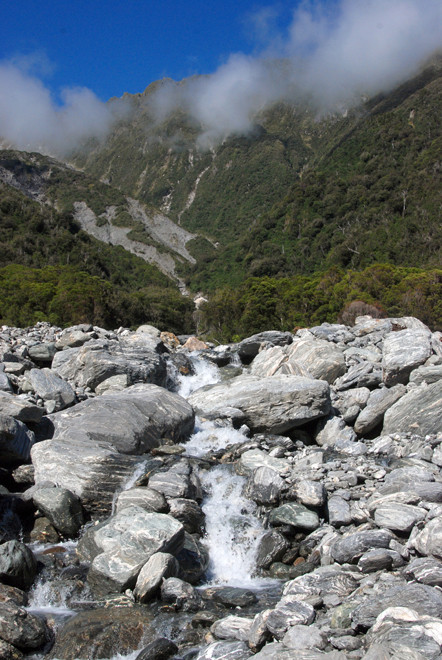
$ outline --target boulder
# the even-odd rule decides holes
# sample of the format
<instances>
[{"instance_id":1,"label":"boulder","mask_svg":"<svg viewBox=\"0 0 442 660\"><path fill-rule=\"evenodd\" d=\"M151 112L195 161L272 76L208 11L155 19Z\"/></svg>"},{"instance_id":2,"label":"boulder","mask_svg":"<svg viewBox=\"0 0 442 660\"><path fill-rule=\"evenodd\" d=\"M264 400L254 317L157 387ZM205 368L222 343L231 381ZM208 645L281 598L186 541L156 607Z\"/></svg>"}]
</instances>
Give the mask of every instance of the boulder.
<instances>
[{"instance_id":1,"label":"boulder","mask_svg":"<svg viewBox=\"0 0 442 660\"><path fill-rule=\"evenodd\" d=\"M117 497L115 505L116 513L129 506L136 506L151 512L167 513L169 509L167 502L163 494L150 488L144 487L135 487L122 491Z\"/></svg>"},{"instance_id":2,"label":"boulder","mask_svg":"<svg viewBox=\"0 0 442 660\"><path fill-rule=\"evenodd\" d=\"M3 466L16 464L18 462L25 462L29 460L32 447L35 441L34 433L27 428L24 423L18 421L11 416L0 414L0 461Z\"/></svg>"},{"instance_id":3,"label":"boulder","mask_svg":"<svg viewBox=\"0 0 442 660\"><path fill-rule=\"evenodd\" d=\"M251 652L246 643L242 641L219 641L210 644L202 648L196 655L194 660L248 660L253 657Z\"/></svg>"},{"instance_id":4,"label":"boulder","mask_svg":"<svg viewBox=\"0 0 442 660\"><path fill-rule=\"evenodd\" d=\"M251 476L247 485L247 496L259 504L265 504L269 505L278 503L282 490L285 485L284 481L275 470L265 466L261 466L256 469Z\"/></svg>"},{"instance_id":5,"label":"boulder","mask_svg":"<svg viewBox=\"0 0 442 660\"><path fill-rule=\"evenodd\" d=\"M295 483L293 490L297 500L300 504L307 506L319 507L323 506L327 498L327 494L323 484L319 482L306 479L301 479Z\"/></svg>"},{"instance_id":6,"label":"boulder","mask_svg":"<svg viewBox=\"0 0 442 660\"><path fill-rule=\"evenodd\" d=\"M196 410L198 414L212 418L229 416L231 408L240 412L239 419L254 431L267 431L271 433L282 433L329 414L330 406L329 387L326 382L289 375L276 376L264 378L248 375L242 375L221 384L206 386L191 394L188 401Z\"/></svg>"},{"instance_id":7,"label":"boulder","mask_svg":"<svg viewBox=\"0 0 442 660\"><path fill-rule=\"evenodd\" d=\"M411 371L424 363L432 353L431 340L431 334L428 330L422 329L406 329L396 332L392 332L385 338L383 346L383 358L382 362L383 370L383 379L386 385L390 387L398 383L407 383Z\"/></svg>"},{"instance_id":8,"label":"boulder","mask_svg":"<svg viewBox=\"0 0 442 660\"><path fill-rule=\"evenodd\" d=\"M424 385L412 390L398 400L394 405L389 408L385 414L382 434L385 435L393 433L412 432L422 436L440 432L440 412L442 408L442 379L429 386Z\"/></svg>"},{"instance_id":9,"label":"boulder","mask_svg":"<svg viewBox=\"0 0 442 660\"><path fill-rule=\"evenodd\" d=\"M63 536L72 537L76 536L84 522L83 510L79 499L70 491L64 488L59 487L49 488L43 487L33 491L33 500L35 505L48 519L58 532L60 532Z\"/></svg>"},{"instance_id":10,"label":"boulder","mask_svg":"<svg viewBox=\"0 0 442 660\"><path fill-rule=\"evenodd\" d=\"M374 520L379 527L389 529L404 534L410 532L416 523L424 520L426 516L426 512L419 507L407 504L403 504L396 502L383 503L375 509Z\"/></svg>"},{"instance_id":11,"label":"boulder","mask_svg":"<svg viewBox=\"0 0 442 660\"><path fill-rule=\"evenodd\" d=\"M11 540L0 545L0 580L4 583L23 590L29 589L35 578L37 571L37 562L32 552L25 544L15 540Z\"/></svg>"},{"instance_id":12,"label":"boulder","mask_svg":"<svg viewBox=\"0 0 442 660\"><path fill-rule=\"evenodd\" d=\"M166 660L178 652L178 648L176 644L167 638L159 637L151 642L136 656L135 660Z\"/></svg>"},{"instance_id":13,"label":"boulder","mask_svg":"<svg viewBox=\"0 0 442 660\"><path fill-rule=\"evenodd\" d=\"M382 424L385 412L398 400L406 393L406 389L404 385L399 384L390 388L383 388L372 392L369 397L365 408L361 411L356 420L354 425L354 429L357 434L362 435L370 432L378 426Z\"/></svg>"},{"instance_id":14,"label":"boulder","mask_svg":"<svg viewBox=\"0 0 442 660\"><path fill-rule=\"evenodd\" d=\"M216 621L211 627L211 631L215 638L220 639L234 639L247 642L252 624L252 619L250 619L233 615L229 615Z\"/></svg>"},{"instance_id":15,"label":"boulder","mask_svg":"<svg viewBox=\"0 0 442 660\"><path fill-rule=\"evenodd\" d=\"M238 345L238 355L243 362L250 362L258 353L261 346L264 342L278 346L284 346L290 344L293 340L293 336L290 332L270 331L266 331L251 336L241 341Z\"/></svg>"},{"instance_id":16,"label":"boulder","mask_svg":"<svg viewBox=\"0 0 442 660\"><path fill-rule=\"evenodd\" d=\"M28 651L42 647L49 640L50 636L49 630L44 620L28 612L23 608L10 601L6 603L0 601L0 637L8 643L24 651Z\"/></svg>"},{"instance_id":17,"label":"boulder","mask_svg":"<svg viewBox=\"0 0 442 660\"><path fill-rule=\"evenodd\" d=\"M442 516L439 515L427 523L421 532L414 537L412 544L417 551L422 555L429 556L434 556L442 559Z\"/></svg>"},{"instance_id":18,"label":"boulder","mask_svg":"<svg viewBox=\"0 0 442 660\"><path fill-rule=\"evenodd\" d=\"M393 536L389 530L366 530L349 534L341 538L334 542L331 548L331 555L335 561L341 564L348 563L354 563L361 557L363 553L372 548L388 548Z\"/></svg>"},{"instance_id":19,"label":"boulder","mask_svg":"<svg viewBox=\"0 0 442 660\"><path fill-rule=\"evenodd\" d=\"M277 561L282 558L287 549L290 547L286 538L276 530L266 532L260 539L257 551L256 559L256 563L259 568L268 569L272 563Z\"/></svg>"},{"instance_id":20,"label":"boulder","mask_svg":"<svg viewBox=\"0 0 442 660\"><path fill-rule=\"evenodd\" d=\"M48 660L77 660L81 658L112 658L119 654L125 656L137 649L143 641L145 643L157 636L151 622L151 615L147 609L143 608L114 607L112 608L99 608L81 612L70 619L58 630L54 646L48 656Z\"/></svg>"},{"instance_id":21,"label":"boulder","mask_svg":"<svg viewBox=\"0 0 442 660\"><path fill-rule=\"evenodd\" d=\"M197 611L201 605L201 598L196 590L188 583L176 577L171 577L162 581L161 590L161 600L168 604L172 604L176 610L191 611Z\"/></svg>"},{"instance_id":22,"label":"boulder","mask_svg":"<svg viewBox=\"0 0 442 660\"><path fill-rule=\"evenodd\" d=\"M44 413L44 409L30 402L21 396L16 396L7 392L0 391L0 415L10 416L24 423L39 423Z\"/></svg>"},{"instance_id":23,"label":"boulder","mask_svg":"<svg viewBox=\"0 0 442 660\"><path fill-rule=\"evenodd\" d=\"M52 372L51 369L44 368L42 369L32 369L29 371L28 378L36 395L45 401L48 412L52 412L64 409L76 402L76 396L74 391L70 384Z\"/></svg>"},{"instance_id":24,"label":"boulder","mask_svg":"<svg viewBox=\"0 0 442 660\"><path fill-rule=\"evenodd\" d=\"M269 613L266 624L268 629L277 639L281 640L289 628L296 625L309 625L315 620L315 611L312 605L306 602L300 601L289 595L283 597L277 604L274 610Z\"/></svg>"},{"instance_id":25,"label":"boulder","mask_svg":"<svg viewBox=\"0 0 442 660\"><path fill-rule=\"evenodd\" d=\"M56 347L54 342L42 342L28 346L28 354L31 360L32 360L38 364L40 363L45 364L51 364L52 360L56 353Z\"/></svg>"},{"instance_id":26,"label":"boulder","mask_svg":"<svg viewBox=\"0 0 442 660\"><path fill-rule=\"evenodd\" d=\"M162 342L148 334L133 334L126 336L120 337L119 341L111 340L92 340L80 348L72 348L56 353L51 367L60 377L72 383L77 387L88 387L94 390L103 381L114 375L126 374L130 385L138 382L149 383L165 386L167 376L165 360L158 351L164 349Z\"/></svg>"},{"instance_id":27,"label":"boulder","mask_svg":"<svg viewBox=\"0 0 442 660\"><path fill-rule=\"evenodd\" d=\"M137 600L141 602L147 602L153 598L159 590L163 580L170 577L177 577L179 572L179 566L178 562L173 555L166 553L159 552L152 555L144 565L139 573L134 590L134 595Z\"/></svg>"},{"instance_id":28,"label":"boulder","mask_svg":"<svg viewBox=\"0 0 442 660\"><path fill-rule=\"evenodd\" d=\"M301 504L290 502L278 507L272 510L269 517L270 524L275 526L280 525L290 525L296 528L311 531L317 529L319 526L319 518L316 512L308 509Z\"/></svg>"}]
</instances>

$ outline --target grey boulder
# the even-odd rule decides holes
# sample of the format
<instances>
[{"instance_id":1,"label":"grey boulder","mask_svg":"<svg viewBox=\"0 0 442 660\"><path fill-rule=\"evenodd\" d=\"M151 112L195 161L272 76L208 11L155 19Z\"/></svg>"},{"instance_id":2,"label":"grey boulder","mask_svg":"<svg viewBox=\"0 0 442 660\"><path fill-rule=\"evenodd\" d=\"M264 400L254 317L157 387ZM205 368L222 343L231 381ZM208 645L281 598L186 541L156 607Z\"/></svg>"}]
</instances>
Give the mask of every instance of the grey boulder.
<instances>
[{"instance_id":1,"label":"grey boulder","mask_svg":"<svg viewBox=\"0 0 442 660\"><path fill-rule=\"evenodd\" d=\"M75 393L70 384L55 374L47 367L42 369L32 369L29 371L28 378L36 395L45 401L48 412L52 412L61 410L75 403L76 399Z\"/></svg>"},{"instance_id":2,"label":"grey boulder","mask_svg":"<svg viewBox=\"0 0 442 660\"><path fill-rule=\"evenodd\" d=\"M20 462L25 462L29 460L32 447L35 441L34 433L27 428L25 424L8 415L0 414L0 460L3 465L8 465Z\"/></svg>"},{"instance_id":3,"label":"grey boulder","mask_svg":"<svg viewBox=\"0 0 442 660\"><path fill-rule=\"evenodd\" d=\"M389 333L384 341L383 348L383 358L382 362L383 370L383 379L387 386L391 386L400 383L407 383L411 371L424 363L432 353L431 340L431 334L428 330L422 329L408 329Z\"/></svg>"},{"instance_id":4,"label":"grey boulder","mask_svg":"<svg viewBox=\"0 0 442 660\"><path fill-rule=\"evenodd\" d=\"M37 562L31 550L25 544L15 540L11 540L0 545L0 581L8 585L24 590L29 589L33 582L37 571Z\"/></svg>"},{"instance_id":5,"label":"grey boulder","mask_svg":"<svg viewBox=\"0 0 442 660\"><path fill-rule=\"evenodd\" d=\"M382 434L386 435L391 433L412 432L422 436L434 433L438 433L441 429L442 391L442 379L435 383L427 386L423 385L411 391L399 399L393 406L389 408L385 414Z\"/></svg>"},{"instance_id":6,"label":"grey boulder","mask_svg":"<svg viewBox=\"0 0 442 660\"><path fill-rule=\"evenodd\" d=\"M79 531L84 522L83 509L78 497L68 490L60 487L50 488L37 488L33 493L33 501L36 506L62 535L69 537L74 537Z\"/></svg>"},{"instance_id":7,"label":"grey boulder","mask_svg":"<svg viewBox=\"0 0 442 660\"><path fill-rule=\"evenodd\" d=\"M188 400L200 415L213 418L229 416L229 412L233 409L240 413L239 419L246 424L254 431L267 431L273 433L282 433L328 414L331 407L328 384L323 381L288 375L260 378L250 375L242 375L220 384L203 387L192 394Z\"/></svg>"}]
</instances>

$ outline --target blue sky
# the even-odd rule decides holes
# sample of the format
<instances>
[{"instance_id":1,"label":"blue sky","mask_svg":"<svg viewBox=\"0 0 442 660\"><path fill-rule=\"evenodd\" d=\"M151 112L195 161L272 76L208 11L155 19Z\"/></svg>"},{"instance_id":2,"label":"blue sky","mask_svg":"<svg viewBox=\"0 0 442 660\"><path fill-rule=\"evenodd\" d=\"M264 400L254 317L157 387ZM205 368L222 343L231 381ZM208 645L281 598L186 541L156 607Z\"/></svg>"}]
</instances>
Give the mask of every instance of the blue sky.
<instances>
[{"instance_id":1,"label":"blue sky","mask_svg":"<svg viewBox=\"0 0 442 660\"><path fill-rule=\"evenodd\" d=\"M143 91L150 82L165 77L179 80L195 73L211 73L234 52L252 53L262 46L262 26L284 33L297 2L277 2L271 5L267 2L224 0L220 2L197 0L186 1L114 0L3 0L0 25L0 60L32 60L32 72L38 74L53 92L63 87L84 86L92 90L102 100L128 92L134 93Z\"/></svg>"}]
</instances>

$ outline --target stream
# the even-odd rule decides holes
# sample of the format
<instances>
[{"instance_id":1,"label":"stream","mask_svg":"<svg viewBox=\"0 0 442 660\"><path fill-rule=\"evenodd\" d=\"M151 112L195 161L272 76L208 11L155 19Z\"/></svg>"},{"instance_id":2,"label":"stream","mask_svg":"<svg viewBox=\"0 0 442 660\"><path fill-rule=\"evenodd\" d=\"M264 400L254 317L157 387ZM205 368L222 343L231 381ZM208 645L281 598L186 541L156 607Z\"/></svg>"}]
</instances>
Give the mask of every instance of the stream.
<instances>
[{"instance_id":1,"label":"stream","mask_svg":"<svg viewBox=\"0 0 442 660\"><path fill-rule=\"evenodd\" d=\"M209 569L197 589L201 592L210 587L238 587L258 593L267 593L270 599L280 592L279 583L275 580L265 579L255 575L255 560L258 544L264 530L257 513L257 505L243 495L246 479L236 474L231 464L215 464L208 469L200 468L198 474L203 488L204 498L201 506L205 517L205 532L202 542L209 554ZM92 597L87 585L85 571L76 558L76 541L55 544L33 544L29 545L36 556L44 565L29 595L28 611L45 617L56 630L68 619L80 611L102 605ZM197 419L194 432L185 446L185 458L200 459L204 456L247 441L246 429L236 430L229 426L218 426L213 422ZM200 387L218 382L223 378L222 369L193 353L191 358L195 374L187 376L175 374L175 380L178 384L177 392L185 398ZM177 642L182 641L183 628L190 625L191 614L184 612L162 612L155 601L144 606L152 609L156 633ZM134 486L144 471L146 462L141 460L123 489L128 489ZM132 660L137 657L139 649L127 655L114 655L106 660ZM47 653L43 652L26 656L32 660L44 658ZM184 656L177 654L176 658L192 658L196 652L196 647ZM113 512L117 495L114 496Z\"/></svg>"}]
</instances>

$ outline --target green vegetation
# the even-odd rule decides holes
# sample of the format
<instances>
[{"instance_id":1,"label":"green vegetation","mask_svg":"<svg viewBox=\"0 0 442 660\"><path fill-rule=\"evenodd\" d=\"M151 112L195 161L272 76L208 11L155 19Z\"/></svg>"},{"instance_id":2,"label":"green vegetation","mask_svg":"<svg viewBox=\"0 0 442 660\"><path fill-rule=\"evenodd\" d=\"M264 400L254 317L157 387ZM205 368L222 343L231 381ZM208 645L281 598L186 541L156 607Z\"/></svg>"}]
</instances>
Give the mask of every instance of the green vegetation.
<instances>
[{"instance_id":1,"label":"green vegetation","mask_svg":"<svg viewBox=\"0 0 442 660\"><path fill-rule=\"evenodd\" d=\"M371 266L361 271L345 270L336 267L311 276L295 276L291 278L249 278L238 288L226 287L215 292L201 310L201 326L208 335L220 341L234 341L269 328L290 331L298 327L314 326L323 322L337 322L352 301L361 301L375 307L381 316L416 316L434 329L442 329L442 269L425 270L384 265Z\"/></svg>"}]
</instances>

